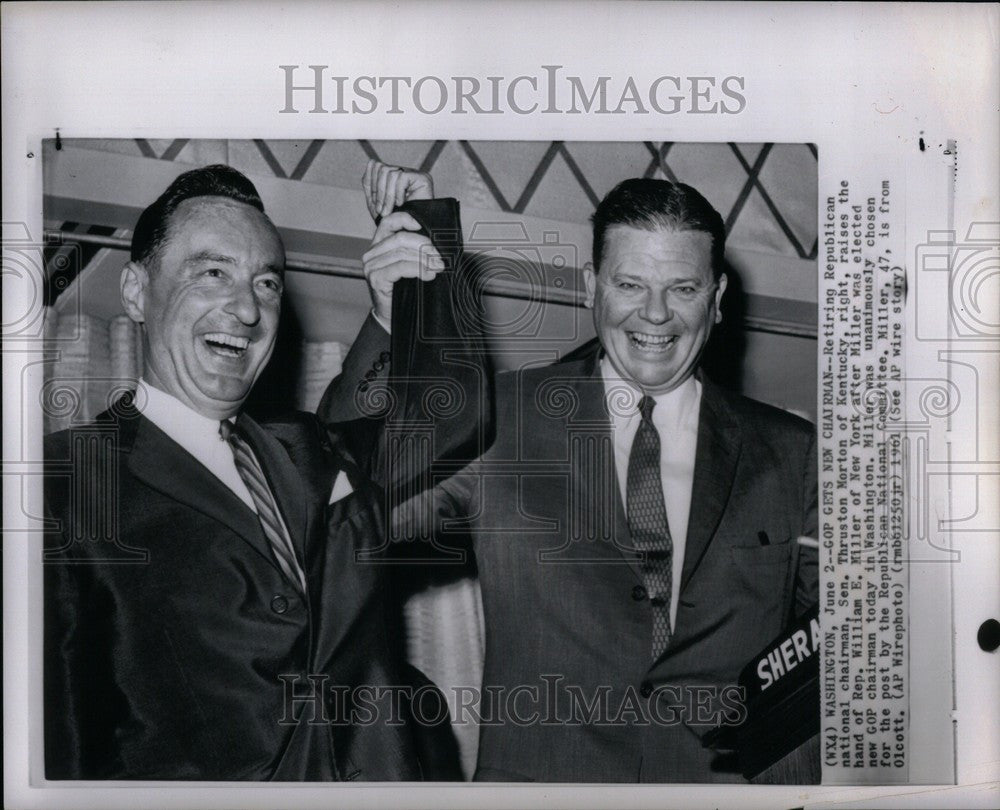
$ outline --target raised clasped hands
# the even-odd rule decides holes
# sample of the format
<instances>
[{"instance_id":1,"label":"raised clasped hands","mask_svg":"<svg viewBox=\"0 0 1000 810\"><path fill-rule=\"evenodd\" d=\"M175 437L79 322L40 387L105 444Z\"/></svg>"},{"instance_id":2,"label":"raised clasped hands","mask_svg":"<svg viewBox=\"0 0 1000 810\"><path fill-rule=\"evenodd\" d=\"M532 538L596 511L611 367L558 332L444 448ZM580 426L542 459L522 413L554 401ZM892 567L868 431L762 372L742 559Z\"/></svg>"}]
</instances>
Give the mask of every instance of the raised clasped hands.
<instances>
[{"instance_id":1,"label":"raised clasped hands","mask_svg":"<svg viewBox=\"0 0 1000 810\"><path fill-rule=\"evenodd\" d=\"M392 211L409 200L433 199L433 182L429 174L411 169L387 165L375 160L369 160L362 179L362 185L369 212L378 223L371 247L362 257L364 273L373 302L375 315L384 325L391 322L393 284L400 278L418 278L424 281L433 280L444 267L443 259L428 237L420 233L420 225L409 213Z\"/></svg>"}]
</instances>

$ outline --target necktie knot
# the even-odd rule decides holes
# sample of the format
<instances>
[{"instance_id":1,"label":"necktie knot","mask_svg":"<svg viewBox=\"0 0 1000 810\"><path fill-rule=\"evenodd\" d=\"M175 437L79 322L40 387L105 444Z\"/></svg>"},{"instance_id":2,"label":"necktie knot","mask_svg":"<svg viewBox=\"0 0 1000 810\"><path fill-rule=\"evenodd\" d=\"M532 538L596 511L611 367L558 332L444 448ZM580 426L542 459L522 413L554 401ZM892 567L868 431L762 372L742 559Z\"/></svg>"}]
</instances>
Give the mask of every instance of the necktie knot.
<instances>
[{"instance_id":1,"label":"necktie knot","mask_svg":"<svg viewBox=\"0 0 1000 810\"><path fill-rule=\"evenodd\" d=\"M219 432L220 438L228 444L232 445L236 441L240 440L240 434L239 430L233 422L229 420L222 420L220 423Z\"/></svg>"},{"instance_id":2,"label":"necktie knot","mask_svg":"<svg viewBox=\"0 0 1000 810\"><path fill-rule=\"evenodd\" d=\"M652 413L655 406L656 402L653 398L645 394L641 399L639 405L639 410L644 421L652 423Z\"/></svg>"}]
</instances>

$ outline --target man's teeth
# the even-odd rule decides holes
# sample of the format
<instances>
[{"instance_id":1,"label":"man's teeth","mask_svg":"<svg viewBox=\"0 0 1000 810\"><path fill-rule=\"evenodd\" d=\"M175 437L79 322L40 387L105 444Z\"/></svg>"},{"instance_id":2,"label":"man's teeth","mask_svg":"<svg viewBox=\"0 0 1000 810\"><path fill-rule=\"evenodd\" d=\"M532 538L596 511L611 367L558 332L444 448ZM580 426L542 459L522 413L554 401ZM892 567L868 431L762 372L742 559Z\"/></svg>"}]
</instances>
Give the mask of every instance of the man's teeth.
<instances>
[{"instance_id":1,"label":"man's teeth","mask_svg":"<svg viewBox=\"0 0 1000 810\"><path fill-rule=\"evenodd\" d=\"M205 340L214 348L221 348L236 354L243 352L249 345L249 338L230 335L223 333L209 333L204 336Z\"/></svg>"},{"instance_id":2,"label":"man's teeth","mask_svg":"<svg viewBox=\"0 0 1000 810\"><path fill-rule=\"evenodd\" d=\"M673 335L653 335L631 332L629 336L633 343L642 349L663 350L669 347L677 337Z\"/></svg>"}]
</instances>

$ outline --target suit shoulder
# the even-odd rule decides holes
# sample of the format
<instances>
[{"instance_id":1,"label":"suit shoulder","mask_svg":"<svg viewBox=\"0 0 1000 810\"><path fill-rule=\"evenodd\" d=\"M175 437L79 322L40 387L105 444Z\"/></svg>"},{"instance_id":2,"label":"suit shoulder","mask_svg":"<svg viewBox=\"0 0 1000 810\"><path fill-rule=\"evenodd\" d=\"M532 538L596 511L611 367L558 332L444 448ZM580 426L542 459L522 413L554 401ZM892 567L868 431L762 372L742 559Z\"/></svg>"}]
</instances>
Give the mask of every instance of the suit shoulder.
<instances>
[{"instance_id":1,"label":"suit shoulder","mask_svg":"<svg viewBox=\"0 0 1000 810\"><path fill-rule=\"evenodd\" d=\"M303 411L291 410L275 414L270 414L258 420L259 425L276 439L294 456L299 451L315 448L329 449L329 434L315 414Z\"/></svg>"},{"instance_id":2,"label":"suit shoulder","mask_svg":"<svg viewBox=\"0 0 1000 810\"><path fill-rule=\"evenodd\" d=\"M315 430L319 423L316 414L303 411L289 410L259 418L258 422L264 428L273 432L285 430Z\"/></svg>"},{"instance_id":3,"label":"suit shoulder","mask_svg":"<svg viewBox=\"0 0 1000 810\"><path fill-rule=\"evenodd\" d=\"M324 424L316 414L302 411L288 411L260 419L259 424L279 441L296 465L312 469L327 466L331 458L338 458L340 462L362 467L358 459L366 459L376 446L383 424L380 420L362 418L328 424Z\"/></svg>"},{"instance_id":4,"label":"suit shoulder","mask_svg":"<svg viewBox=\"0 0 1000 810\"><path fill-rule=\"evenodd\" d=\"M532 393L544 384L560 380L567 382L591 378L592 374L586 360L573 360L571 361L554 363L546 366L533 366L528 368L505 371L497 375L497 388L498 396L511 396L518 391L523 395Z\"/></svg>"},{"instance_id":5,"label":"suit shoulder","mask_svg":"<svg viewBox=\"0 0 1000 810\"><path fill-rule=\"evenodd\" d=\"M327 447L343 443L351 447L359 435L367 437L376 434L382 427L381 419L361 418L324 424L316 414L303 411L287 411L276 415L270 415L258 421L261 426L281 441L285 443L304 441L315 442Z\"/></svg>"},{"instance_id":6,"label":"suit shoulder","mask_svg":"<svg viewBox=\"0 0 1000 810\"><path fill-rule=\"evenodd\" d=\"M788 439L809 442L815 437L815 426L808 420L775 406L731 392L724 392L724 397L727 405L746 425L759 434L780 436Z\"/></svg>"},{"instance_id":7,"label":"suit shoulder","mask_svg":"<svg viewBox=\"0 0 1000 810\"><path fill-rule=\"evenodd\" d=\"M503 372L496 376L495 411L498 442L519 441L525 430L539 429L539 420L546 423L568 409L572 411L572 404L579 395L580 382L593 380L593 368L584 360L557 363L540 367L532 367Z\"/></svg>"},{"instance_id":8,"label":"suit shoulder","mask_svg":"<svg viewBox=\"0 0 1000 810\"><path fill-rule=\"evenodd\" d=\"M129 452L141 417L138 412L130 408L120 407L116 403L116 407L103 412L87 423L77 425L45 435L43 439L44 459L49 460L64 460L68 458L75 439L79 437L101 435L115 437L113 442L97 442L95 446L98 456L109 450Z\"/></svg>"}]
</instances>

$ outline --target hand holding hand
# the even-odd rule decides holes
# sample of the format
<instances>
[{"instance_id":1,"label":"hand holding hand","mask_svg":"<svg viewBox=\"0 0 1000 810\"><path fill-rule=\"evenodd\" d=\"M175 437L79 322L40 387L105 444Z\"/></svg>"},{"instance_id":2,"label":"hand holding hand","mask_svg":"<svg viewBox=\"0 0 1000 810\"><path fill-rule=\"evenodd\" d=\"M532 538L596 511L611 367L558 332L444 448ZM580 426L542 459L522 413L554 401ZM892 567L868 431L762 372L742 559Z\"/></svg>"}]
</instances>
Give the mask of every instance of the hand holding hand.
<instances>
[{"instance_id":1,"label":"hand holding hand","mask_svg":"<svg viewBox=\"0 0 1000 810\"><path fill-rule=\"evenodd\" d=\"M362 180L362 184L369 212L374 219L388 216L398 206L409 200L421 200L432 199L434 195L432 178L429 174L412 169L387 165L371 158L367 164Z\"/></svg>"},{"instance_id":2,"label":"hand holding hand","mask_svg":"<svg viewBox=\"0 0 1000 810\"><path fill-rule=\"evenodd\" d=\"M428 237L416 232L420 230L420 224L406 212L395 212L383 217L377 228L371 248L362 256L364 274L368 284L376 315L387 323L391 321L393 283L401 278L418 278L424 281L433 280L444 267L443 259Z\"/></svg>"}]
</instances>

